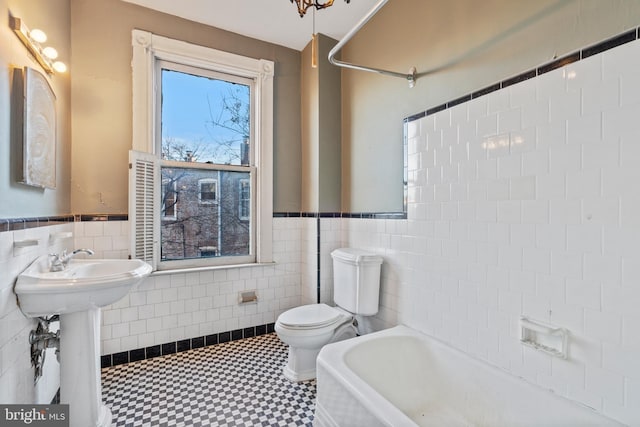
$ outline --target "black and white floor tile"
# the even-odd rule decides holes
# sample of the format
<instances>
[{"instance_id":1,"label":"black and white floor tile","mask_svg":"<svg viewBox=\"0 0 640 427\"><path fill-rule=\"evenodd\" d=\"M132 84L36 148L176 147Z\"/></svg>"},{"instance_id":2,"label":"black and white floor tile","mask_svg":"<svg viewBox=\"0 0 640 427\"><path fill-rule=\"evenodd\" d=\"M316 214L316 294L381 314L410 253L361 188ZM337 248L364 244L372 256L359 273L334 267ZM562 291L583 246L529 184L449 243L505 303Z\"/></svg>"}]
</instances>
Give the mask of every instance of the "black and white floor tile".
<instances>
[{"instance_id":1,"label":"black and white floor tile","mask_svg":"<svg viewBox=\"0 0 640 427\"><path fill-rule=\"evenodd\" d=\"M114 426L138 427L236 426L303 426L312 424L316 391L315 380L296 384L289 382L282 374L282 368L286 361L287 348L277 337L275 333L269 334L191 350L179 353L102 369L102 384L103 400L112 412Z\"/></svg>"}]
</instances>

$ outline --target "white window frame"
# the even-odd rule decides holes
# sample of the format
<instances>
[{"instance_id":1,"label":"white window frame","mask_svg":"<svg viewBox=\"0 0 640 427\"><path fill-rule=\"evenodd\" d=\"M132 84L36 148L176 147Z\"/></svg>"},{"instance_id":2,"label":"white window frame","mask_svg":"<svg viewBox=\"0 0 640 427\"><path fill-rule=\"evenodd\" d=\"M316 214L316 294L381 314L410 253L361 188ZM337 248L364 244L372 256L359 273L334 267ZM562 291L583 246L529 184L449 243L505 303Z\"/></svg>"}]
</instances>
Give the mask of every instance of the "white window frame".
<instances>
[{"instance_id":1,"label":"white window frame","mask_svg":"<svg viewBox=\"0 0 640 427\"><path fill-rule=\"evenodd\" d=\"M204 178L198 180L198 199L200 204L205 205L214 205L218 203L218 196L219 192L218 179ZM214 184L214 199L210 200L207 199L205 200L202 199L202 188L203 184Z\"/></svg>"},{"instance_id":2,"label":"white window frame","mask_svg":"<svg viewBox=\"0 0 640 427\"><path fill-rule=\"evenodd\" d=\"M156 65L158 61L167 61L252 79L254 83L251 102L254 114L253 131L254 154L253 162L256 172L252 187L255 191L255 229L254 263L272 263L272 228L273 206L272 172L273 154L273 82L274 62L267 60L250 58L157 35L141 30L132 30L133 57L132 62L133 116L132 171L136 170L135 164L136 152L153 154L159 161L160 155L156 142L158 130L156 123L159 89L156 77ZM160 238L159 215L153 215L154 226L152 236L148 231L152 227L145 226L151 217L138 215L140 202L132 192L136 184L130 184L130 210L131 234L131 257L144 259L158 269L160 262ZM160 192L159 165L154 173L156 183L154 194L155 206L160 206ZM199 267L216 263L197 263L183 268ZM154 248L151 255L147 249L142 252L135 250L139 247ZM144 161L148 162L149 156L144 156ZM142 229L146 233L141 237ZM237 264L228 264L231 268Z\"/></svg>"}]
</instances>

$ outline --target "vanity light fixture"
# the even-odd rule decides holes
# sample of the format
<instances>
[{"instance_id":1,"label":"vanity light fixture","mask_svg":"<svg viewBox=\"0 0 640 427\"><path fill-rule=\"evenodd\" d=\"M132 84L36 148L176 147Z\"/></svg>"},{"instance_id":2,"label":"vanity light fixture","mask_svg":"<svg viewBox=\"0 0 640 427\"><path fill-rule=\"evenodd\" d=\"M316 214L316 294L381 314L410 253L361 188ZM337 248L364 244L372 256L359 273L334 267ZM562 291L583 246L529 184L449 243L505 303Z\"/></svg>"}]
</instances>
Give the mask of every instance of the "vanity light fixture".
<instances>
[{"instance_id":1,"label":"vanity light fixture","mask_svg":"<svg viewBox=\"0 0 640 427\"><path fill-rule=\"evenodd\" d=\"M9 24L11 28L29 51L48 74L53 74L54 71L62 73L67 71L67 67L62 61L56 61L58 54L57 50L51 46L43 47L42 44L46 42L47 38L46 34L41 30L37 29L30 30L20 18L10 16Z\"/></svg>"},{"instance_id":2,"label":"vanity light fixture","mask_svg":"<svg viewBox=\"0 0 640 427\"><path fill-rule=\"evenodd\" d=\"M323 3L321 0L290 0L292 4L295 1L300 17L304 17L305 14L308 8L313 6L318 10L326 8L332 6L335 0L327 0ZM351 0L345 0L346 3L349 4Z\"/></svg>"}]
</instances>

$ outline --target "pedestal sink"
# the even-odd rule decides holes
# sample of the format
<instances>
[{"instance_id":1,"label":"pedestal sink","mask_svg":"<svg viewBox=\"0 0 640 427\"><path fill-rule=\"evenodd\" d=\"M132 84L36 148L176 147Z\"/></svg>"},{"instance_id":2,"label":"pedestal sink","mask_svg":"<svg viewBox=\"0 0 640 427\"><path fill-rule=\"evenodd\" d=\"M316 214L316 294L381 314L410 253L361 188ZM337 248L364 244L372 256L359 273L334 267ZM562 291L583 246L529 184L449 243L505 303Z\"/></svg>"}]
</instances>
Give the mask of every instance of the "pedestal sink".
<instances>
[{"instance_id":1,"label":"pedestal sink","mask_svg":"<svg viewBox=\"0 0 640 427\"><path fill-rule=\"evenodd\" d=\"M72 259L63 271L50 272L49 256L42 256L34 261L18 278L14 289L22 312L29 317L49 316L55 314L60 314L60 348L61 402L69 404L69 418L71 427L106 426L111 425L111 413L101 400L100 365L100 307L109 305L123 298L133 286L151 273L151 266L140 260Z\"/></svg>"}]
</instances>

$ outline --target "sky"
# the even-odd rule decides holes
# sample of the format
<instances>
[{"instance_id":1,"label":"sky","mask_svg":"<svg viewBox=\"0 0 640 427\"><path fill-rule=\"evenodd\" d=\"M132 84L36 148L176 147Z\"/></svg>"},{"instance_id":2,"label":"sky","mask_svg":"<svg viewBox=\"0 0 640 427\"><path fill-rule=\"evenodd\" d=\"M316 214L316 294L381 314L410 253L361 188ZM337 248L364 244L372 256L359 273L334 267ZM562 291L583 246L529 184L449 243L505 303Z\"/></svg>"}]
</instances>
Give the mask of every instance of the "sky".
<instances>
[{"instance_id":1,"label":"sky","mask_svg":"<svg viewBox=\"0 0 640 427\"><path fill-rule=\"evenodd\" d=\"M207 150L211 155L218 148L219 156L212 155L207 157L201 156L196 160L202 162L210 160L214 162L227 163L234 163L224 154L230 151L221 149L216 142L222 140L240 139L238 134L216 126L211 125L212 117L216 118L220 116L223 96L228 98L230 90L238 91L244 102L249 103L249 87L220 80L168 70L162 70L162 132L163 142L168 137L178 141L202 146L202 141L212 147ZM235 144L234 150L239 151L239 145Z\"/></svg>"}]
</instances>

